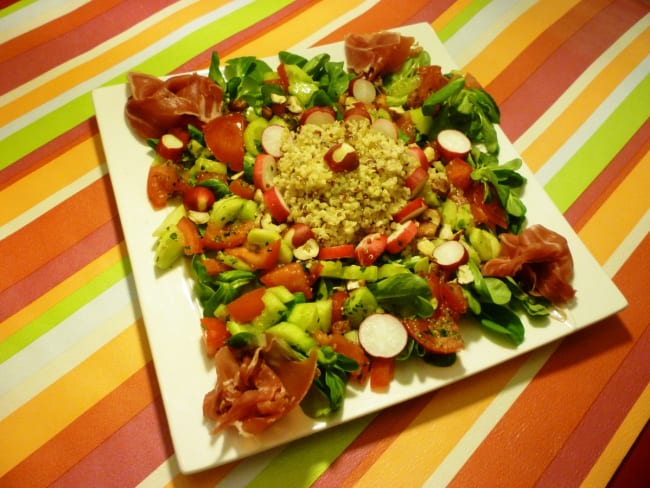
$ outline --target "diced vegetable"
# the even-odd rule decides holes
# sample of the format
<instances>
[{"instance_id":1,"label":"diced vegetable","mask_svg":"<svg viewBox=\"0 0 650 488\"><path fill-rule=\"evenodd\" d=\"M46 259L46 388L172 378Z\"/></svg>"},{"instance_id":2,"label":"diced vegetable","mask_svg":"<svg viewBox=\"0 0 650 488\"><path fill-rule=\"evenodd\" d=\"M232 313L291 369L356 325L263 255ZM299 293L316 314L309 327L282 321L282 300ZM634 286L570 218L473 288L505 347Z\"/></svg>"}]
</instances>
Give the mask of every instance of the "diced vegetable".
<instances>
[{"instance_id":1,"label":"diced vegetable","mask_svg":"<svg viewBox=\"0 0 650 488\"><path fill-rule=\"evenodd\" d=\"M368 354L374 357L391 358L395 357L402 352L408 341L408 333L399 319L393 315L382 313L376 313L368 316L363 320L359 326L359 341L361 345Z\"/></svg>"}]
</instances>

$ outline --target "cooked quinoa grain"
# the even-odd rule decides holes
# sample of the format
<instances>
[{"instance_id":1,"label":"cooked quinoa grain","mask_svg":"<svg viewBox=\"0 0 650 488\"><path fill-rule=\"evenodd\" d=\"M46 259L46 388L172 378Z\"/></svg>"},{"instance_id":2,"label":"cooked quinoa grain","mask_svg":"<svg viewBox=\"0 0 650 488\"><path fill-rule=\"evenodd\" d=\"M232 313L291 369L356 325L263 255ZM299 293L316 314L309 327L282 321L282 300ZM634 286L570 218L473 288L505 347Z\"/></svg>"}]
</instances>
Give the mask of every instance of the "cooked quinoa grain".
<instances>
[{"instance_id":1,"label":"cooked quinoa grain","mask_svg":"<svg viewBox=\"0 0 650 488\"><path fill-rule=\"evenodd\" d=\"M409 198L409 191L405 184L406 178L419 164L403 144L389 139L383 134L372 130L367 122L336 122L322 126L309 124L301 127L290 142L284 145L284 154L278 161L278 173L274 179L274 183L282 194L290 210L289 222L302 222L311 227L321 247L356 242L369 233L380 231L389 234L395 225L391 216L405 206ZM346 142L355 148L360 162L359 167L353 171L334 173L323 159L325 154L334 144Z\"/></svg>"}]
</instances>

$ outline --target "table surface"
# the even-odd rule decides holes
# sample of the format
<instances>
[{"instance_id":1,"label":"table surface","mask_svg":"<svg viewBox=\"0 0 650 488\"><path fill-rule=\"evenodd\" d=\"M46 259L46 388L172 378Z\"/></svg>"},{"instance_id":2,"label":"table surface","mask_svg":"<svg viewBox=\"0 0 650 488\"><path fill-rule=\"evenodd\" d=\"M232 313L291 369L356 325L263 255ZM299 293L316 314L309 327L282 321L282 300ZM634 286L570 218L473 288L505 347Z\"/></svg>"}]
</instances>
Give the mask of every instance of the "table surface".
<instances>
[{"instance_id":1,"label":"table surface","mask_svg":"<svg viewBox=\"0 0 650 488\"><path fill-rule=\"evenodd\" d=\"M638 486L649 481L650 345L648 282L650 271L650 191L650 10L647 2L636 0L375 1L369 0L101 1L2 1L0 6L0 370L0 486L352 486ZM245 55L270 56L282 50L341 40L346 33L365 33L421 22L430 23L459 67L474 74L501 106L503 129L560 210L630 303L623 311L569 337L443 389L251 458L190 475L180 473L170 438L90 95L94 87L123 82L130 68L161 75L205 68L215 48L223 58Z\"/></svg>"}]
</instances>

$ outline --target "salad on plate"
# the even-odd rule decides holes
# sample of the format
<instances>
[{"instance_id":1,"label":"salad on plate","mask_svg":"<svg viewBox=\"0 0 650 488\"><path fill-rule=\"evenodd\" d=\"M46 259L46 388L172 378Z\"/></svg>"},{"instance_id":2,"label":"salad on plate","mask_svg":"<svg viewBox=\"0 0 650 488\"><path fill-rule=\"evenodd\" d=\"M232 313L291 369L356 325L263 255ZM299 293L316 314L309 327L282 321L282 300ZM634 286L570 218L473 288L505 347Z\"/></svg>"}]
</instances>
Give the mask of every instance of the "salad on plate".
<instances>
[{"instance_id":1,"label":"salad on plate","mask_svg":"<svg viewBox=\"0 0 650 488\"><path fill-rule=\"evenodd\" d=\"M279 52L277 67L251 56L229 59L223 67L216 52L207 74L183 74L163 80L143 73L130 73L125 115L134 133L151 145L153 158L145 188L154 209L169 209L156 230L153 265L162 272L184 260L192 273L206 355L214 360L217 384L204 397L203 414L212 421L214 434L232 426L245 435L257 435L298 407L314 418L328 417L342 408L347 388L353 383L380 393L389 389L398 361L422 361L442 367L453 365L464 346L462 321L466 316L479 322L489 336L500 335L516 346L526 339L520 315L546 316L573 299L573 261L565 238L540 224L528 225L521 197L527 181L518 173L522 160L500 161L496 128L501 115L495 101L469 73L443 72L413 38L392 31L345 37L345 63L322 53L309 59L290 52Z\"/></svg>"}]
</instances>

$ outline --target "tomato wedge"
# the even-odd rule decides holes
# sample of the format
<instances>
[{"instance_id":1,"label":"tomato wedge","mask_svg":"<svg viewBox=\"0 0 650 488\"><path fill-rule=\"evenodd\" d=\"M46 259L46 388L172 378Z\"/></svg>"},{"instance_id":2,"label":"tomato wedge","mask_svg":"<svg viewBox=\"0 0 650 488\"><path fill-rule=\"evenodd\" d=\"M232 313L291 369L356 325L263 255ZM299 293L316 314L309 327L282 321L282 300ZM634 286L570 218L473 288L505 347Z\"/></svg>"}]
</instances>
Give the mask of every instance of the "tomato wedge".
<instances>
[{"instance_id":1,"label":"tomato wedge","mask_svg":"<svg viewBox=\"0 0 650 488\"><path fill-rule=\"evenodd\" d=\"M394 376L394 372L396 364L396 361L394 357L390 358L375 357L372 361L370 368L370 385L372 391L385 391L388 387Z\"/></svg>"},{"instance_id":2,"label":"tomato wedge","mask_svg":"<svg viewBox=\"0 0 650 488\"><path fill-rule=\"evenodd\" d=\"M296 262L292 262L287 264L279 266L269 271L259 279L265 285L269 287L282 285L292 292L302 292L308 300L313 297L313 293L310 282L310 278L301 263Z\"/></svg>"},{"instance_id":3,"label":"tomato wedge","mask_svg":"<svg viewBox=\"0 0 650 488\"><path fill-rule=\"evenodd\" d=\"M206 227L202 240L203 245L205 249L217 251L234 247L241 246L246 242L248 233L255 225L253 221L246 221L237 223L224 227L219 227L214 224L209 222Z\"/></svg>"},{"instance_id":4,"label":"tomato wedge","mask_svg":"<svg viewBox=\"0 0 650 488\"><path fill-rule=\"evenodd\" d=\"M474 220L476 224L485 224L494 230L495 226L504 229L508 229L508 222L506 213L504 209L501 205L496 195L496 191L493 191L493 197L487 202L485 198L485 188L483 184L477 182L472 185L466 193L470 201L470 205Z\"/></svg>"},{"instance_id":5,"label":"tomato wedge","mask_svg":"<svg viewBox=\"0 0 650 488\"><path fill-rule=\"evenodd\" d=\"M243 170L243 161L245 153L244 138L244 132L246 120L242 114L238 113L230 113L214 119L206 124L203 129L206 145L218 160L228 164L232 171L238 172Z\"/></svg>"},{"instance_id":6,"label":"tomato wedge","mask_svg":"<svg viewBox=\"0 0 650 488\"><path fill-rule=\"evenodd\" d=\"M214 317L201 317L202 334L208 357L213 357L216 353L227 341L231 335L227 328L226 323L221 319Z\"/></svg>"},{"instance_id":7,"label":"tomato wedge","mask_svg":"<svg viewBox=\"0 0 650 488\"><path fill-rule=\"evenodd\" d=\"M241 323L248 323L261 314L265 306L262 300L262 297L266 291L265 287L260 287L241 295L226 305L226 309L231 318L235 321Z\"/></svg>"},{"instance_id":8,"label":"tomato wedge","mask_svg":"<svg viewBox=\"0 0 650 488\"><path fill-rule=\"evenodd\" d=\"M147 180L147 193L149 200L154 208L158 209L163 208L166 204L168 199L174 194L179 177L176 167L172 164L158 164L150 167Z\"/></svg>"},{"instance_id":9,"label":"tomato wedge","mask_svg":"<svg viewBox=\"0 0 650 488\"><path fill-rule=\"evenodd\" d=\"M355 258L355 249L354 245L350 244L342 244L342 245L320 248L318 258L323 260L338 259Z\"/></svg>"},{"instance_id":10,"label":"tomato wedge","mask_svg":"<svg viewBox=\"0 0 650 488\"><path fill-rule=\"evenodd\" d=\"M456 187L464 191L468 189L473 183L471 176L473 170L472 166L461 158L453 158L445 167L445 171L449 181Z\"/></svg>"},{"instance_id":11,"label":"tomato wedge","mask_svg":"<svg viewBox=\"0 0 650 488\"><path fill-rule=\"evenodd\" d=\"M460 333L460 329L455 319L455 314L447 306L441 306L432 317L422 318L408 318L401 320L411 337L428 351L435 353L448 354L456 352L460 350L464 347L464 342Z\"/></svg>"},{"instance_id":12,"label":"tomato wedge","mask_svg":"<svg viewBox=\"0 0 650 488\"><path fill-rule=\"evenodd\" d=\"M368 378L370 371L370 360L363 349L357 344L347 339L344 335L336 333L328 334L321 332L316 332L313 337L322 345L329 345L338 353L355 360L359 364L359 369L350 374L350 379L360 384L365 384Z\"/></svg>"},{"instance_id":13,"label":"tomato wedge","mask_svg":"<svg viewBox=\"0 0 650 488\"><path fill-rule=\"evenodd\" d=\"M236 195L249 200L253 199L255 191L254 186L244 180L240 178L232 181L229 186L229 190Z\"/></svg>"},{"instance_id":14,"label":"tomato wedge","mask_svg":"<svg viewBox=\"0 0 650 488\"><path fill-rule=\"evenodd\" d=\"M186 255L191 255L200 253L203 251L203 247L200 235L196 226L187 216L183 216L178 222L177 226L182 235L183 241L183 250Z\"/></svg>"},{"instance_id":15,"label":"tomato wedge","mask_svg":"<svg viewBox=\"0 0 650 488\"><path fill-rule=\"evenodd\" d=\"M272 243L259 249L252 249L247 246L241 246L225 249L224 252L239 259L249 265L252 270L269 270L277 265L281 244L281 240L279 239Z\"/></svg>"}]
</instances>

